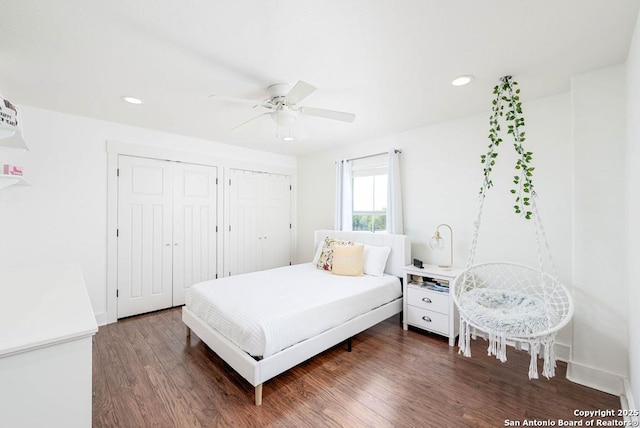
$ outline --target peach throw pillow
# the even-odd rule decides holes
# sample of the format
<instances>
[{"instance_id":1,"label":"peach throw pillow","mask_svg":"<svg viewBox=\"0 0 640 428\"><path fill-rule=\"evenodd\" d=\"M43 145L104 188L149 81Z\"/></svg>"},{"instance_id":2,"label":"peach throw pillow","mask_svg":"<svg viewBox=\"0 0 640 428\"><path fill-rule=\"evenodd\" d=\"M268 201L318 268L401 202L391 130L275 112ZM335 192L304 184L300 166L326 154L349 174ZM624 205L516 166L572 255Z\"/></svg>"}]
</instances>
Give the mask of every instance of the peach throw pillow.
<instances>
[{"instance_id":1,"label":"peach throw pillow","mask_svg":"<svg viewBox=\"0 0 640 428\"><path fill-rule=\"evenodd\" d=\"M364 257L364 245L357 244L355 245L334 245L333 250L333 260L332 273L337 275L352 276L359 276L363 275Z\"/></svg>"}]
</instances>

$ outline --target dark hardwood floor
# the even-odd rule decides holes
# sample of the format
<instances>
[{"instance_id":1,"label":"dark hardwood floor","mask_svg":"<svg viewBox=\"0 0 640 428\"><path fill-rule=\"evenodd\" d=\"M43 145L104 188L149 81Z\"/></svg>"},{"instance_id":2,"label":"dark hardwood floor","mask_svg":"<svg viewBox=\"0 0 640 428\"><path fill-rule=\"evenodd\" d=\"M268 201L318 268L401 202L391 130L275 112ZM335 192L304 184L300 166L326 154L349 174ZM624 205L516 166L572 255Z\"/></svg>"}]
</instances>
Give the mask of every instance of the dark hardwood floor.
<instances>
[{"instance_id":1,"label":"dark hardwood floor","mask_svg":"<svg viewBox=\"0 0 640 428\"><path fill-rule=\"evenodd\" d=\"M620 398L572 383L565 379L566 365L559 362L556 378L528 381L528 354L509 348L507 362L503 364L486 354L486 343L480 339L472 344L473 358L465 358L449 347L445 339L413 330L403 332L397 315L353 338L353 351L349 353L344 345L335 347L265 383L262 406L253 405L254 388L236 373L194 335L187 341L180 307L130 318L100 328L95 337L93 356L93 426L98 427L171 427L260 426L305 427L339 426L350 427L496 427L526 425L525 421L535 421L582 420L574 415L574 410L620 409Z\"/></svg>"}]
</instances>

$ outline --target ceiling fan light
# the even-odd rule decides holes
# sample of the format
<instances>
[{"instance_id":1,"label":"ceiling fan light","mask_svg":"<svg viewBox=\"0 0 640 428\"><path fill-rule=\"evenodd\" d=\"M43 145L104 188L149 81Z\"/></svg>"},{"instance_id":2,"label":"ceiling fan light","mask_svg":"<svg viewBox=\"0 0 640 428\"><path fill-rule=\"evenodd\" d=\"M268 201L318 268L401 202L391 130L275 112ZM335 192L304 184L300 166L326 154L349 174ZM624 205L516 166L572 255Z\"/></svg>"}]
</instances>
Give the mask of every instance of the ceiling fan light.
<instances>
[{"instance_id":1,"label":"ceiling fan light","mask_svg":"<svg viewBox=\"0 0 640 428\"><path fill-rule=\"evenodd\" d=\"M282 126L288 126L292 124L296 121L298 116L297 113L290 109L286 108L281 108L271 113L273 120L277 123Z\"/></svg>"},{"instance_id":2,"label":"ceiling fan light","mask_svg":"<svg viewBox=\"0 0 640 428\"><path fill-rule=\"evenodd\" d=\"M462 75L452 80L451 84L454 86L464 86L470 83L474 78L474 76L470 75Z\"/></svg>"}]
</instances>

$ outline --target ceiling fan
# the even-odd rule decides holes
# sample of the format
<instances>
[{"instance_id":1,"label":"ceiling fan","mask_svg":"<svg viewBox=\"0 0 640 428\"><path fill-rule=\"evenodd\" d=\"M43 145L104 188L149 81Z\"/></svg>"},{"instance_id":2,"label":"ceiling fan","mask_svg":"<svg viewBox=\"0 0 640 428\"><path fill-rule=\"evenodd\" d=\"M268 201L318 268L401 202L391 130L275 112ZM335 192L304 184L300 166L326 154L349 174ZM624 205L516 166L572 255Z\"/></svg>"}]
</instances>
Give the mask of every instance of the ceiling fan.
<instances>
[{"instance_id":1,"label":"ceiling fan","mask_svg":"<svg viewBox=\"0 0 640 428\"><path fill-rule=\"evenodd\" d=\"M231 130L237 129L261 117L268 115L280 126L290 126L303 116L312 116L352 123L355 118L355 114L345 112L305 106L300 106L297 104L318 89L310 84L303 81L299 81L293 86L283 83L272 84L267 88L268 98L262 101L218 95L210 95L210 97L214 97L219 100L243 104L251 105L253 108L267 110L262 113L234 127ZM283 138L286 142L294 139L290 135Z\"/></svg>"}]
</instances>

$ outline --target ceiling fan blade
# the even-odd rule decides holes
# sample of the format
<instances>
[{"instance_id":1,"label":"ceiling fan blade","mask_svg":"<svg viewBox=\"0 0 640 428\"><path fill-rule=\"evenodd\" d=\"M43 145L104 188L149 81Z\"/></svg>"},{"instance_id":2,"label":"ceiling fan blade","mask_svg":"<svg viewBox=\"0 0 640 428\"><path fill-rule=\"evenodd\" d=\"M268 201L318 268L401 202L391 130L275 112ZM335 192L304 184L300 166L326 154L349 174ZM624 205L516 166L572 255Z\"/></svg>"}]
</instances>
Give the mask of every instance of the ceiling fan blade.
<instances>
[{"instance_id":1,"label":"ceiling fan blade","mask_svg":"<svg viewBox=\"0 0 640 428\"><path fill-rule=\"evenodd\" d=\"M303 81L298 81L293 88L289 91L285 97L285 102L291 105L296 104L302 100L315 91L317 88L310 84Z\"/></svg>"},{"instance_id":2,"label":"ceiling fan blade","mask_svg":"<svg viewBox=\"0 0 640 428\"><path fill-rule=\"evenodd\" d=\"M243 98L232 97L220 95L213 94L208 96L211 98L214 98L221 101L250 105L254 107L263 106L264 102L260 101Z\"/></svg>"},{"instance_id":3,"label":"ceiling fan blade","mask_svg":"<svg viewBox=\"0 0 640 428\"><path fill-rule=\"evenodd\" d=\"M263 116L271 114L270 112L265 112L246 121L230 129L233 131L255 120Z\"/></svg>"},{"instance_id":4,"label":"ceiling fan blade","mask_svg":"<svg viewBox=\"0 0 640 428\"><path fill-rule=\"evenodd\" d=\"M352 123L355 119L356 115L352 113L343 112L337 111L318 108L308 107L300 107L299 111L304 115L320 117L329 119Z\"/></svg>"}]
</instances>

